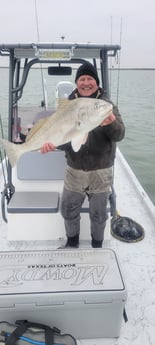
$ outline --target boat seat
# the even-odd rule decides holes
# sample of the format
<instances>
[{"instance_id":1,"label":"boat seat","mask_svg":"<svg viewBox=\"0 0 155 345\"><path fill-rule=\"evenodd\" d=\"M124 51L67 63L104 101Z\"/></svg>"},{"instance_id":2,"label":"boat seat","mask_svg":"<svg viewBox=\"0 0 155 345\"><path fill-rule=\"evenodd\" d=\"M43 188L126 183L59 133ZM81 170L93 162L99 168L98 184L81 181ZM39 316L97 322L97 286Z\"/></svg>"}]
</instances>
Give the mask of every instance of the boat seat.
<instances>
[{"instance_id":1,"label":"boat seat","mask_svg":"<svg viewBox=\"0 0 155 345\"><path fill-rule=\"evenodd\" d=\"M8 213L53 213L58 212L59 208L59 206L60 196L58 192L18 192L14 193L8 205Z\"/></svg>"},{"instance_id":2,"label":"boat seat","mask_svg":"<svg viewBox=\"0 0 155 345\"><path fill-rule=\"evenodd\" d=\"M29 152L22 155L19 160L17 164L17 178L20 180L27 180L31 181L38 180L42 181L49 180L63 180L66 168L66 161L65 156L63 151L57 150L47 153L48 154L43 154L39 152Z\"/></svg>"},{"instance_id":3,"label":"boat seat","mask_svg":"<svg viewBox=\"0 0 155 345\"><path fill-rule=\"evenodd\" d=\"M22 155L18 161L16 166L12 170L12 182L15 187L15 192L31 192L35 191L50 192L56 191L57 192L62 192L63 187L63 183L66 169L66 165L65 152L58 150L45 154L41 154L40 152L33 151L35 152L28 152Z\"/></svg>"}]
</instances>

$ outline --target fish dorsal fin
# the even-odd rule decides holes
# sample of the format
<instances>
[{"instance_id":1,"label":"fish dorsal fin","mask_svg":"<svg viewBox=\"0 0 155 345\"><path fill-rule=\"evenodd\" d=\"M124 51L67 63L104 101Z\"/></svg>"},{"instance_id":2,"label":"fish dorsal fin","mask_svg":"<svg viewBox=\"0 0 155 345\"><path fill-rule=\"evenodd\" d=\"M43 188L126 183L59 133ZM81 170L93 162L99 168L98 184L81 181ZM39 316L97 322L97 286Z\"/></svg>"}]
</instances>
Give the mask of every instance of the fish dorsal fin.
<instances>
[{"instance_id":1,"label":"fish dorsal fin","mask_svg":"<svg viewBox=\"0 0 155 345\"><path fill-rule=\"evenodd\" d=\"M45 117L47 118L42 118L37 121L37 122L31 129L28 133L26 138L26 142L30 140L36 133L48 120L51 115L49 116Z\"/></svg>"},{"instance_id":2,"label":"fish dorsal fin","mask_svg":"<svg viewBox=\"0 0 155 345\"><path fill-rule=\"evenodd\" d=\"M71 141L71 145L74 151L74 152L78 152L80 149L82 145L86 143L88 137L88 133L84 134L83 134L77 137Z\"/></svg>"}]
</instances>

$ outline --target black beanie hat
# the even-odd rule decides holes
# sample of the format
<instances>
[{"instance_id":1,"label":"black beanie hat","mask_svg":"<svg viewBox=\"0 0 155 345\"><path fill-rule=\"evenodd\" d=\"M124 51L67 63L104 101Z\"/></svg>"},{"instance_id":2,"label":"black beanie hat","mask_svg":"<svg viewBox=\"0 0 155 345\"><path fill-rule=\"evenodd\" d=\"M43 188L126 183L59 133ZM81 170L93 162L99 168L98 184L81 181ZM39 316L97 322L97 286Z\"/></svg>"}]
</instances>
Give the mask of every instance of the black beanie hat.
<instances>
[{"instance_id":1,"label":"black beanie hat","mask_svg":"<svg viewBox=\"0 0 155 345\"><path fill-rule=\"evenodd\" d=\"M88 62L86 62L80 66L77 71L75 78L75 84L76 82L79 78L80 76L84 75L88 75L92 77L96 80L97 85L99 85L99 80L98 76L97 71L94 66L90 63Z\"/></svg>"}]
</instances>

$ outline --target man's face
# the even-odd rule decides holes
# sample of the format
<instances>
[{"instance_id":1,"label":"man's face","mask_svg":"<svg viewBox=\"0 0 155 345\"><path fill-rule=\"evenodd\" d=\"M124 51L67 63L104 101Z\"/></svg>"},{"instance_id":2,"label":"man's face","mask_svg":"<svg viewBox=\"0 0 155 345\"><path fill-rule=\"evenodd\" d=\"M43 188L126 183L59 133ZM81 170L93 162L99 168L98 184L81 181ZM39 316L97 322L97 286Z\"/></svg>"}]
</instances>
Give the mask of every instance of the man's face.
<instances>
[{"instance_id":1,"label":"man's face","mask_svg":"<svg viewBox=\"0 0 155 345\"><path fill-rule=\"evenodd\" d=\"M80 95L85 97L89 97L90 96L95 92L98 90L98 86L95 79L92 77L88 75L83 75L81 76L80 76L76 83L77 84L77 88Z\"/></svg>"}]
</instances>

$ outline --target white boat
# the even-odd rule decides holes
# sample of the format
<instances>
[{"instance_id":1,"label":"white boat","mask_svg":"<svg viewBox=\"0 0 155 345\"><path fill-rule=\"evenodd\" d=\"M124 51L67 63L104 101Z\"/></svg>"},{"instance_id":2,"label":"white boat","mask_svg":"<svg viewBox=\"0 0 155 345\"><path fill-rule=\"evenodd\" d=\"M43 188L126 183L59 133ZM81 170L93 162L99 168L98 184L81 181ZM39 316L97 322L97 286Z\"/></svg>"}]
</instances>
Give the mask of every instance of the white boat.
<instances>
[{"instance_id":1,"label":"white boat","mask_svg":"<svg viewBox=\"0 0 155 345\"><path fill-rule=\"evenodd\" d=\"M62 219L59 210L58 200L62 190L65 167L65 160L62 152L58 151L42 156L38 153L25 154L13 169L8 164L7 171L7 180L4 187L3 177L1 172L2 208L2 214L0 226L0 268L1 272L0 287L0 321L14 322L18 319L32 319L37 322L47 323L55 326L67 332L73 333L77 339L77 344L88 345L151 345L155 342L155 242L155 208L118 148L117 150L114 173L114 188L116 195L117 212L123 217L128 217L135 221L135 226L140 224L146 235L140 240L130 241L120 240L111 234L111 217L110 210L106 228L104 245L102 249L91 249L90 244L88 205L84 204L81 216L81 235L80 248L75 250L60 250L56 249L65 241L65 233ZM84 60L93 60L101 70L100 81L106 92L106 96L109 97L108 65L109 56L115 56L120 47L116 45L84 44L74 44L62 42L55 44L22 44L0 45L1 55L9 55L10 63L9 112L9 140L15 141L20 138L19 127L18 103L30 69L33 64L41 63L48 66L50 74L71 73L70 67L77 66ZM48 278L37 288L34 273L44 269L51 260L54 265L67 265L81 267L80 265L95 267L97 275L87 279L83 288L75 286L72 280L70 286L68 272L76 273L73 269L67 272L65 282L62 277L54 289L54 279L49 291ZM100 276L98 267L102 267L104 274L102 288L90 280ZM33 276L30 280L30 273L25 273L25 267L31 269L34 264ZM28 117L27 123L33 120ZM126 314L128 321L124 320Z\"/></svg>"}]
</instances>

